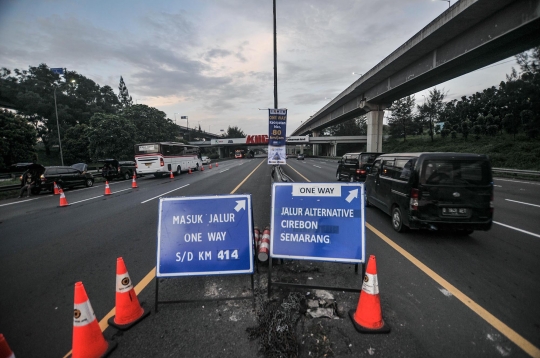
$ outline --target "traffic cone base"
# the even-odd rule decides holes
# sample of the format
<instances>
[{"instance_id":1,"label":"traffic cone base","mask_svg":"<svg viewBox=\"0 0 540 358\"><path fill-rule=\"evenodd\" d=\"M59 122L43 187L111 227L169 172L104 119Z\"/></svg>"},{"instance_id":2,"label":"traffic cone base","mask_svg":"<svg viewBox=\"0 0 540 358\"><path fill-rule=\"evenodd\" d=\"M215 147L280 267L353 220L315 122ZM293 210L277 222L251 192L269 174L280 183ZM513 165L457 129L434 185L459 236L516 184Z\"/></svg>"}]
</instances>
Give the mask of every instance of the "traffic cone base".
<instances>
[{"instance_id":1,"label":"traffic cone base","mask_svg":"<svg viewBox=\"0 0 540 358\"><path fill-rule=\"evenodd\" d=\"M109 317L108 323L109 325L121 330L128 330L150 314L151 310L145 307L143 302L142 304L141 302L141 307L143 311L142 315L138 318L132 322L125 324L119 324L115 322L116 315L110 318Z\"/></svg>"},{"instance_id":2,"label":"traffic cone base","mask_svg":"<svg viewBox=\"0 0 540 358\"><path fill-rule=\"evenodd\" d=\"M348 312L354 327L360 333L374 333L372 334L381 333L388 333L391 331L391 327L384 320L380 320L382 324L380 328L375 328L373 329L365 327L359 324L355 321L355 317L356 310L351 310Z\"/></svg>"}]
</instances>

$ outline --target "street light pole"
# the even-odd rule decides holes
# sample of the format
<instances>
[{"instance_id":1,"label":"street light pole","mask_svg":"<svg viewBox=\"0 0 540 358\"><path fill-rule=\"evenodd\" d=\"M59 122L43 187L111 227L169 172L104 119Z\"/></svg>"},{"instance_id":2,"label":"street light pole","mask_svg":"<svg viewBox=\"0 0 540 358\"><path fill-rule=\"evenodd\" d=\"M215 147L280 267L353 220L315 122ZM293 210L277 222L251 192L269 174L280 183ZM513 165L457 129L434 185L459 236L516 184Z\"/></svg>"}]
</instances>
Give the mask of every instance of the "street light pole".
<instances>
[{"instance_id":1,"label":"street light pole","mask_svg":"<svg viewBox=\"0 0 540 358\"><path fill-rule=\"evenodd\" d=\"M64 166L63 155L61 143L60 130L59 124L57 107L56 92L57 86L55 86L54 91L54 95L55 111L56 115L57 127L58 136L60 153L61 158L61 162L62 166Z\"/></svg>"}]
</instances>

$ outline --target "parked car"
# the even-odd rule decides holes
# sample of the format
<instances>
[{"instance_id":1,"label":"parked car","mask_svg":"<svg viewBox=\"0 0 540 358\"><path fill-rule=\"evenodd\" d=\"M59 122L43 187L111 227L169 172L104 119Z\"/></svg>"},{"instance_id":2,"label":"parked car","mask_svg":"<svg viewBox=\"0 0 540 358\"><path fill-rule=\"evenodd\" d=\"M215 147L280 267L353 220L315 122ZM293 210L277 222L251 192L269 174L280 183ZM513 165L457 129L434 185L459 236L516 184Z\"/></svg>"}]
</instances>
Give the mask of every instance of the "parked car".
<instances>
[{"instance_id":1,"label":"parked car","mask_svg":"<svg viewBox=\"0 0 540 358\"><path fill-rule=\"evenodd\" d=\"M378 157L372 165L365 182L365 206L374 205L391 216L392 227L399 232L408 229L454 230L461 234L467 235L476 230L489 230L492 224L493 212L493 184L490 160L485 155L458 153L401 153L399 154L385 154Z\"/></svg>"},{"instance_id":2,"label":"parked car","mask_svg":"<svg viewBox=\"0 0 540 358\"><path fill-rule=\"evenodd\" d=\"M211 163L211 159L207 156L202 156L201 159L202 164L209 164Z\"/></svg>"},{"instance_id":3,"label":"parked car","mask_svg":"<svg viewBox=\"0 0 540 358\"><path fill-rule=\"evenodd\" d=\"M301 153L297 155L297 160L304 160L305 157L303 153L302 155Z\"/></svg>"},{"instance_id":4,"label":"parked car","mask_svg":"<svg viewBox=\"0 0 540 358\"><path fill-rule=\"evenodd\" d=\"M375 158L384 153L370 152L364 152L360 153L346 153L338 162L338 167L336 173L336 179L339 181L344 180L352 182L359 181L365 181L367 173L375 159Z\"/></svg>"},{"instance_id":5,"label":"parked car","mask_svg":"<svg viewBox=\"0 0 540 358\"><path fill-rule=\"evenodd\" d=\"M72 188L81 185L88 187L94 186L94 177L89 173L87 173L87 165L83 163L79 163L71 166L51 166L45 167L36 164L34 167L27 169L39 178L32 189L32 194L39 194L41 191L46 190L53 191L54 186L54 182L56 182L58 186L64 189L67 188ZM21 186L22 184L22 175L21 177Z\"/></svg>"},{"instance_id":6,"label":"parked car","mask_svg":"<svg viewBox=\"0 0 540 358\"><path fill-rule=\"evenodd\" d=\"M39 164L33 163L18 163L13 166L17 171L24 170L23 174L21 174L19 178L21 187L24 185L23 180L24 175L27 173L31 173L33 178L40 178L45 171L45 167ZM33 187L32 186L31 192L34 194L39 194L40 190L40 180L38 179Z\"/></svg>"},{"instance_id":7,"label":"parked car","mask_svg":"<svg viewBox=\"0 0 540 358\"><path fill-rule=\"evenodd\" d=\"M115 179L121 179L126 180L131 179L136 172L136 163L133 161L118 161L114 159L107 159L103 160L98 161L104 164L101 169L101 173L104 178L109 181Z\"/></svg>"}]
</instances>

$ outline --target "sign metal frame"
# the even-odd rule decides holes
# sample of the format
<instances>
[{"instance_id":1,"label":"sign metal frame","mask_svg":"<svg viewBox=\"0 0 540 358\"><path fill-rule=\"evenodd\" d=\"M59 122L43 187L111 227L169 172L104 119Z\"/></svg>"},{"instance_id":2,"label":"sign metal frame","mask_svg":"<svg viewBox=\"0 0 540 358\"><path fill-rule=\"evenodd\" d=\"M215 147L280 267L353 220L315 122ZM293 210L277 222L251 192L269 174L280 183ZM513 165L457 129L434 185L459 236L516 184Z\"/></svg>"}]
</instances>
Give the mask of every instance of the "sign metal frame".
<instances>
[{"instance_id":1,"label":"sign metal frame","mask_svg":"<svg viewBox=\"0 0 540 358\"><path fill-rule=\"evenodd\" d=\"M254 283L254 269L258 270L258 265L255 256L253 232L253 208L250 194L233 194L231 195L197 196L185 197L163 197L159 200L156 261L157 259L155 282L155 311L158 312L158 304L183 303L192 302L237 300L252 299L255 306ZM162 251L163 240L171 240L166 234L162 238L163 222L163 203L174 202L194 206L198 206L198 212L195 214L187 208L186 212L193 216L212 215L213 213L204 212L200 210L201 205L213 209L219 207L217 203L222 200L227 200L227 203L238 200L236 205L240 205L239 201L245 200L245 207L241 208L236 212L243 210L247 216L241 218L241 225L245 225L247 232L244 234L238 235L238 231L243 231L245 228L235 228L237 236L241 236L240 239L235 240L233 246L237 245L244 260L239 261L242 266L248 266L241 269L234 269L230 268L214 270L190 270L174 272L162 272L160 269L163 262ZM215 298L207 299L169 300L159 301L159 280L180 279L187 277L200 276L229 275L239 275L245 274L250 275L251 285L251 295L247 296ZM210 232L209 223L206 224L208 232L203 230L204 224L199 222L194 224L191 229L199 232L201 238L203 233ZM230 244L222 244L223 241L219 241L219 247L212 247L215 251ZM202 249L204 250L215 243L207 243ZM182 232L182 225L177 227ZM244 258L247 252L249 258ZM170 213L170 218L174 221L173 217ZM191 248L196 243L187 247ZM168 247L172 244L168 242ZM249 263L245 261L249 259Z\"/></svg>"}]
</instances>

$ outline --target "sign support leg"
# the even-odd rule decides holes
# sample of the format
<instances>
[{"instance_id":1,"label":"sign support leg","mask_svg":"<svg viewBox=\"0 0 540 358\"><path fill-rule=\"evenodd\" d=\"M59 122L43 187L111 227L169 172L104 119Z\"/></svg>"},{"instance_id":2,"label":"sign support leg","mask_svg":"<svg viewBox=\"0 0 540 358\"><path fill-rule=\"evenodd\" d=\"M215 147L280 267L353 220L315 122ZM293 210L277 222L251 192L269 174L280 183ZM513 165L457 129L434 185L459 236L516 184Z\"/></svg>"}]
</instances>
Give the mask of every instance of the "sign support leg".
<instances>
[{"instance_id":1,"label":"sign support leg","mask_svg":"<svg viewBox=\"0 0 540 358\"><path fill-rule=\"evenodd\" d=\"M158 310L158 291L159 283L159 279L156 275L155 280L156 283L155 288L155 311L157 314Z\"/></svg>"}]
</instances>

